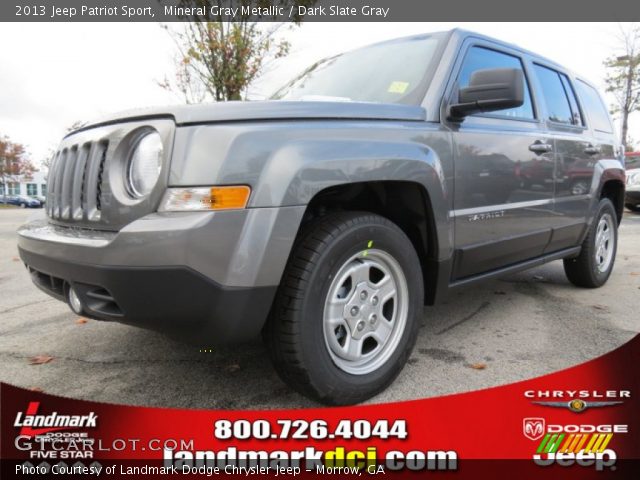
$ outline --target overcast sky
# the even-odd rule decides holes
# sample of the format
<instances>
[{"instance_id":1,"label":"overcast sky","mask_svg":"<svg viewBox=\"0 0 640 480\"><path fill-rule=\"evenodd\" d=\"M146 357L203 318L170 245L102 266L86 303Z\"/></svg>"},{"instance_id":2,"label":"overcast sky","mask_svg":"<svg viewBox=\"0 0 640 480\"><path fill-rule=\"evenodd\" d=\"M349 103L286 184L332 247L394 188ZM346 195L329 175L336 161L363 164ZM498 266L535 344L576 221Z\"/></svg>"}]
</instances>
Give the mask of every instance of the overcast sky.
<instances>
[{"instance_id":1,"label":"overcast sky","mask_svg":"<svg viewBox=\"0 0 640 480\"><path fill-rule=\"evenodd\" d=\"M48 151L56 146L68 126L79 120L87 120L120 110L146 106L179 103L179 99L158 86L156 82L173 73L174 44L166 32L155 23L47 23L33 24L3 23L0 33L0 134L8 135L13 141L25 144L36 162L45 157ZM614 49L620 24L588 23L318 23L305 24L286 33L292 44L291 54L274 65L252 88L253 93L267 95L294 75L318 59L373 42L395 37L460 27L489 35L524 47L549 58L585 76L602 89L604 73L602 62ZM632 120L630 134L636 141L640 140L640 115L636 113Z\"/></svg>"}]
</instances>

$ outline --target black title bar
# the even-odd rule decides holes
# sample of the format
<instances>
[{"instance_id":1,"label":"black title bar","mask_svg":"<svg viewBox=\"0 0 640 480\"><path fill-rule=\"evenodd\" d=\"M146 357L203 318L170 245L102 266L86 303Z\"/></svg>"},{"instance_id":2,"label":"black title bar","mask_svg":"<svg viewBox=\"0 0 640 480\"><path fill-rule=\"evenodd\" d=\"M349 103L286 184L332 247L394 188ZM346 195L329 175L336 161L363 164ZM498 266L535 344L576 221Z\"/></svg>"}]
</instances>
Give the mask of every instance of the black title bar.
<instances>
[{"instance_id":1,"label":"black title bar","mask_svg":"<svg viewBox=\"0 0 640 480\"><path fill-rule=\"evenodd\" d=\"M0 4L0 22L155 22L202 21L246 21L291 22L305 21L346 22L471 21L640 21L640 2L629 0L505 0L321 0L219 0L212 1L186 0L4 0Z\"/></svg>"}]
</instances>

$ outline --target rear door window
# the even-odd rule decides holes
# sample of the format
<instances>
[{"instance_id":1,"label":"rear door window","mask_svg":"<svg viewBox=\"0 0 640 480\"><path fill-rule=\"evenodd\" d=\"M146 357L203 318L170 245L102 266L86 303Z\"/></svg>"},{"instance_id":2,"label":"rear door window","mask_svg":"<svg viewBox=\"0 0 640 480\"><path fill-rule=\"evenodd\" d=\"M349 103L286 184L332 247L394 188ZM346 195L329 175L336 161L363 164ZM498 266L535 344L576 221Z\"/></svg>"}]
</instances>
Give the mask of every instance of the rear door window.
<instances>
[{"instance_id":1,"label":"rear door window","mask_svg":"<svg viewBox=\"0 0 640 480\"><path fill-rule=\"evenodd\" d=\"M580 126L586 125L582 116L576 96L572 86L567 76L563 74L559 73L559 76L561 80L571 108L573 125Z\"/></svg>"},{"instance_id":2,"label":"rear door window","mask_svg":"<svg viewBox=\"0 0 640 480\"><path fill-rule=\"evenodd\" d=\"M534 65L535 72L541 86L547 109L547 116L548 120L557 123L576 126L583 126L584 124L582 117L574 92L568 79L565 75L554 70L537 64Z\"/></svg>"}]
</instances>

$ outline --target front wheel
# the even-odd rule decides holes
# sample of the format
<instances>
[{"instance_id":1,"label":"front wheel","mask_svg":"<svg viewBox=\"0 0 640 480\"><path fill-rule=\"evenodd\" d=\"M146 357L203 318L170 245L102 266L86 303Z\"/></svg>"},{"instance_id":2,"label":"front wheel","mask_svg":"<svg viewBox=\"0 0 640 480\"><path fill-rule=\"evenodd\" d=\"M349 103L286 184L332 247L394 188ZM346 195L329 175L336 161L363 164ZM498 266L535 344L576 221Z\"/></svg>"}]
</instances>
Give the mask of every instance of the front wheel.
<instances>
[{"instance_id":1,"label":"front wheel","mask_svg":"<svg viewBox=\"0 0 640 480\"><path fill-rule=\"evenodd\" d=\"M582 245L581 253L578 257L564 260L564 266L565 272L570 282L577 286L588 288L594 288L602 286L608 279L613 268L617 249L617 216L612 202L608 198L604 198L600 201L594 221Z\"/></svg>"},{"instance_id":2,"label":"front wheel","mask_svg":"<svg viewBox=\"0 0 640 480\"><path fill-rule=\"evenodd\" d=\"M320 402L333 405L358 403L384 390L395 378L404 366L416 339L423 302L423 283L420 262L411 242L397 226L385 218L370 213L350 212L329 215L315 221L305 229L297 242L287 266L270 319L265 329L265 337L276 369L285 382L303 394Z\"/></svg>"}]
</instances>

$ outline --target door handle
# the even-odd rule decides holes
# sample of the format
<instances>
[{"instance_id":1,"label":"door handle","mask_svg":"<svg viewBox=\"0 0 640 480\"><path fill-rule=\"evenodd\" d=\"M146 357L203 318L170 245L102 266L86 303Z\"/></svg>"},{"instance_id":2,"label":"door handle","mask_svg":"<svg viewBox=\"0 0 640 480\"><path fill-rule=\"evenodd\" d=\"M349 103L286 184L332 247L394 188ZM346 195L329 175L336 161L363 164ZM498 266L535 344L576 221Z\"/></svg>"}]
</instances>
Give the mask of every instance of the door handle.
<instances>
[{"instance_id":1,"label":"door handle","mask_svg":"<svg viewBox=\"0 0 640 480\"><path fill-rule=\"evenodd\" d=\"M600 153L600 148L591 144L590 144L584 149L584 153L590 155L595 155L599 153Z\"/></svg>"},{"instance_id":2,"label":"door handle","mask_svg":"<svg viewBox=\"0 0 640 480\"><path fill-rule=\"evenodd\" d=\"M539 154L546 153L552 151L553 147L549 144L539 140L538 140L529 146L529 150L534 153Z\"/></svg>"}]
</instances>

